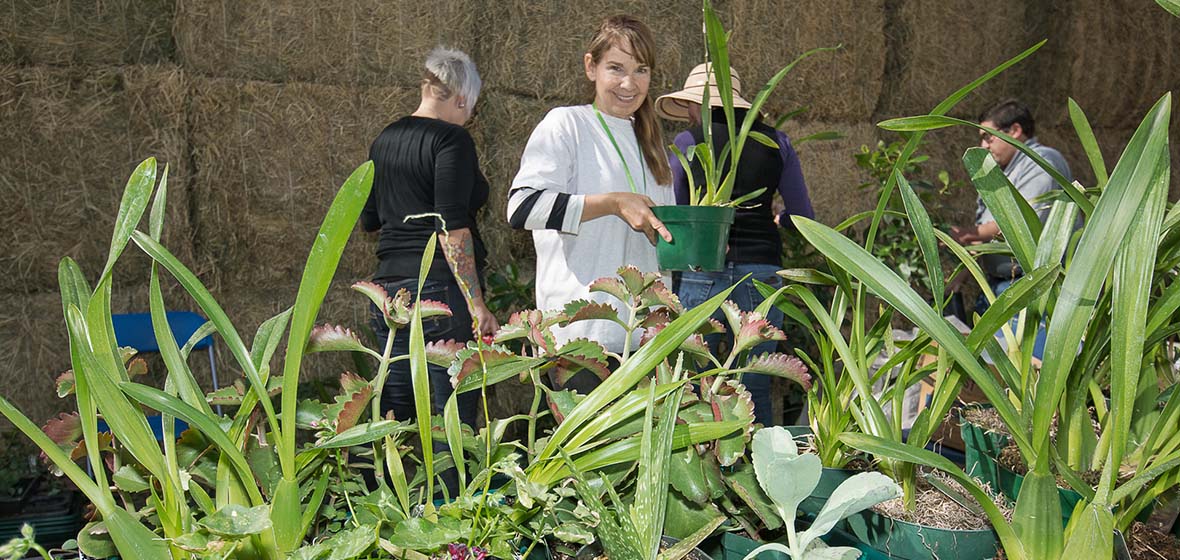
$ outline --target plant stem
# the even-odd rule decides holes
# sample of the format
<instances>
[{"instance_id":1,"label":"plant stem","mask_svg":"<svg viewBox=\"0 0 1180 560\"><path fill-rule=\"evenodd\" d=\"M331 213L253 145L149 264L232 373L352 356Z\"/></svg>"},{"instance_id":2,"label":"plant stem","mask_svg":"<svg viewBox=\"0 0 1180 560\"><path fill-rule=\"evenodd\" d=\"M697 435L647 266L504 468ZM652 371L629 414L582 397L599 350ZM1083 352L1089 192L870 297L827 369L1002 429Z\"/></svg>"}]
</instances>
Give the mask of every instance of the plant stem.
<instances>
[{"instance_id":1,"label":"plant stem","mask_svg":"<svg viewBox=\"0 0 1180 560\"><path fill-rule=\"evenodd\" d=\"M530 464L535 456L536 425L542 394L540 379L536 368L530 368L530 375L533 385L534 393L528 420L527 446L526 451Z\"/></svg>"}]
</instances>

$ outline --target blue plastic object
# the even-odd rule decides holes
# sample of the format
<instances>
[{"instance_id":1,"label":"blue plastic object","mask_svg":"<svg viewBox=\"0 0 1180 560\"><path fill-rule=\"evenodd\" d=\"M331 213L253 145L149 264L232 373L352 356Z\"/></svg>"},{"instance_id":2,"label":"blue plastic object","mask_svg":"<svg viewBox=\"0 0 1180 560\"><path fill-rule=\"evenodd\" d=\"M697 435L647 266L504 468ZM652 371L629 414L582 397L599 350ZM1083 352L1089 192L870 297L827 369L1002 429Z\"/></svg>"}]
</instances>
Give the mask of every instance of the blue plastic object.
<instances>
[{"instance_id":1,"label":"blue plastic object","mask_svg":"<svg viewBox=\"0 0 1180 560\"><path fill-rule=\"evenodd\" d=\"M113 314L112 318L117 344L132 347L141 352L159 352L159 346L153 331L150 313ZM182 347L189 339L207 320L200 315L190 311L168 311L166 316L178 346ZM212 336L206 336L195 345L193 349L204 349L213 346Z\"/></svg>"}]
</instances>

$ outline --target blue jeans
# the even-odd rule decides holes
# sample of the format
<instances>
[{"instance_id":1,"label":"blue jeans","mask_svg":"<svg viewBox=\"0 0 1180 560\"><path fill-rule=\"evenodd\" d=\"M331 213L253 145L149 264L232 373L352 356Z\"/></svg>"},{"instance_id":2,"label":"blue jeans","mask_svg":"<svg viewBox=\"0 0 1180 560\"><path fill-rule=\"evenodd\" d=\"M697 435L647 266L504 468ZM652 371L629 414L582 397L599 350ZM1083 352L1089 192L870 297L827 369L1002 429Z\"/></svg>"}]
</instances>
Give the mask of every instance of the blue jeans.
<instances>
[{"instance_id":1,"label":"blue jeans","mask_svg":"<svg viewBox=\"0 0 1180 560\"><path fill-rule=\"evenodd\" d=\"M780 267L776 265L747 263L747 264L729 262L724 270L716 272L683 272L677 294L686 309L697 306L738 282L746 275L777 288L782 286L782 281L776 274ZM771 381L768 375L746 373L741 380L751 394L754 405L755 421L767 426L772 425ZM744 311L752 311L765 300L758 291L751 280L747 280L736 287L729 295L729 299ZM716 355L723 339L732 346L732 333L706 335L706 341L712 351ZM748 357L776 351L777 342L771 341L760 344L749 351ZM772 306L767 315L767 320L776 327L781 327L785 315L778 309ZM719 311L712 315L730 330L723 313Z\"/></svg>"},{"instance_id":2,"label":"blue jeans","mask_svg":"<svg viewBox=\"0 0 1180 560\"><path fill-rule=\"evenodd\" d=\"M426 342L454 339L461 342L473 340L471 316L461 290L454 280L444 282L427 278L423 286L421 299L438 301L447 305L453 314L449 317L440 316L423 319L423 333ZM404 360L392 364L384 385L380 404L382 415L391 410L397 420L415 419L415 403L409 361ZM446 403L453 391L446 367L428 364L428 369L433 399L432 414L442 414ZM458 408L461 421L474 428L478 406L478 392L470 391L458 396ZM378 339L378 351L383 351L389 335L389 330L381 313L376 306L370 304L370 323ZM405 326L395 333L391 356L409 355L409 327ZM385 282L379 282L387 291L391 298L401 288L409 290L412 296L417 292L417 278Z\"/></svg>"}]
</instances>

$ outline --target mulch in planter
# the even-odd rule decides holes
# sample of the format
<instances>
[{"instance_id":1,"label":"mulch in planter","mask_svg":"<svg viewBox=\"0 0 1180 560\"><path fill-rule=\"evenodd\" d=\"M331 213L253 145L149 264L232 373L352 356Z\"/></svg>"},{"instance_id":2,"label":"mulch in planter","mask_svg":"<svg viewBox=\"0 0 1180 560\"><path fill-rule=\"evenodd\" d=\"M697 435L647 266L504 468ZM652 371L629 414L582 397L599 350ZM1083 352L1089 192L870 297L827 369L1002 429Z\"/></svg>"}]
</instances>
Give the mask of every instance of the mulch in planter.
<instances>
[{"instance_id":1,"label":"mulch in planter","mask_svg":"<svg viewBox=\"0 0 1180 560\"><path fill-rule=\"evenodd\" d=\"M986 517L980 517L919 477L915 493L916 506L913 511L907 512L904 507L904 498L899 498L878 504L873 509L884 515L897 520L924 526L954 530L976 530L989 528L991 524ZM1004 514L1006 518L1011 519L1012 508L1007 499L984 484L984 488L993 498L993 502ZM937 477L939 481L960 492L968 502L974 504L974 500L955 480L937 471L932 476Z\"/></svg>"},{"instance_id":2,"label":"mulch in planter","mask_svg":"<svg viewBox=\"0 0 1180 560\"><path fill-rule=\"evenodd\" d=\"M1142 523L1136 522L1132 526L1126 541L1133 560L1163 560L1180 559L1180 539L1173 535L1160 532Z\"/></svg>"}]
</instances>

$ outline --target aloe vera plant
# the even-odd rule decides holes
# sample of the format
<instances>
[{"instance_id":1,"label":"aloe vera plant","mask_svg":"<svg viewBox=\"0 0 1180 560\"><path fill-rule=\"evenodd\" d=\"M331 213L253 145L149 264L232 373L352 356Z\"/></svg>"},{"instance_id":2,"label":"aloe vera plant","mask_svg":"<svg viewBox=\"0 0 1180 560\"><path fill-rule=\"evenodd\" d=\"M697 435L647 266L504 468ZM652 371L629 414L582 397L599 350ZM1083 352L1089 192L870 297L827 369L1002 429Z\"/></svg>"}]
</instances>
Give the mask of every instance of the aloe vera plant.
<instances>
[{"instance_id":1,"label":"aloe vera plant","mask_svg":"<svg viewBox=\"0 0 1180 560\"><path fill-rule=\"evenodd\" d=\"M819 539L831 530L842 519L882 502L901 496L902 490L892 479L878 472L859 473L846 480L835 490L807 529L801 532L795 528L796 512L799 504L812 493L819 480L822 468L820 459L815 454L800 454L792 435L783 427L769 427L758 431L754 436L752 454L759 484L774 503L775 510L783 520L787 536L787 543L765 543L747 554L744 560L752 560L765 551L777 551L785 553L795 560L841 559L852 560L860 557L860 551L854 548L842 547L828 547Z\"/></svg>"}]
</instances>

